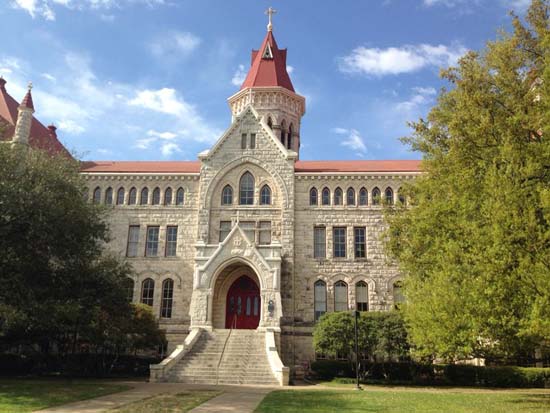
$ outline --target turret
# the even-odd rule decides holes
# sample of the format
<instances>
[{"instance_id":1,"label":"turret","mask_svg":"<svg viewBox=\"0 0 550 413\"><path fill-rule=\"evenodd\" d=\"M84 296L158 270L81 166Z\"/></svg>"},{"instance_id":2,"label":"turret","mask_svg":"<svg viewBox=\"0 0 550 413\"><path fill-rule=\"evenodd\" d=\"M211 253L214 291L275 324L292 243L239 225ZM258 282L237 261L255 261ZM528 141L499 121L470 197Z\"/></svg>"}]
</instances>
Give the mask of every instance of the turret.
<instances>
[{"instance_id":1,"label":"turret","mask_svg":"<svg viewBox=\"0 0 550 413\"><path fill-rule=\"evenodd\" d=\"M13 144L29 145L29 141L34 110L33 100L31 92L33 84L29 83L28 90L24 98L21 103L18 107L18 114L17 121L15 127L15 131L12 140Z\"/></svg>"},{"instance_id":2,"label":"turret","mask_svg":"<svg viewBox=\"0 0 550 413\"><path fill-rule=\"evenodd\" d=\"M299 95L295 91L288 73L286 61L287 49L279 49L273 35L272 15L277 12L270 7L266 12L269 16L269 22L267 26L267 33L259 49L252 51L250 69L239 91L228 99L229 104L234 119L248 104L252 104L256 111L262 115L266 123L270 126L286 148L294 151L299 154L300 142L300 127L301 119L305 112L305 98Z\"/></svg>"}]
</instances>

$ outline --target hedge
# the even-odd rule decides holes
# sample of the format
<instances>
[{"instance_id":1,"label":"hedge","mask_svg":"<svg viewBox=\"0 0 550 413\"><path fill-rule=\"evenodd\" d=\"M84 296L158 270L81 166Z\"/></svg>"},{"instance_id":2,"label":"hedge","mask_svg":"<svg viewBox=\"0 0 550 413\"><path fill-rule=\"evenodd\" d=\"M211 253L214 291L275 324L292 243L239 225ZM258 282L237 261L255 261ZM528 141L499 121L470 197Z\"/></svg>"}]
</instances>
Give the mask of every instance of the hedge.
<instances>
[{"instance_id":1,"label":"hedge","mask_svg":"<svg viewBox=\"0 0 550 413\"><path fill-rule=\"evenodd\" d=\"M409 362L397 362L381 363L363 362L360 369L360 375L363 382L372 383L405 384L470 386L510 388L546 388L550 387L550 368L539 368L508 366L498 366L482 367L466 365L442 365L424 364ZM356 376L353 367L348 361L321 360L312 363L311 369L315 378L323 380L335 380L341 382L346 382Z\"/></svg>"}]
</instances>

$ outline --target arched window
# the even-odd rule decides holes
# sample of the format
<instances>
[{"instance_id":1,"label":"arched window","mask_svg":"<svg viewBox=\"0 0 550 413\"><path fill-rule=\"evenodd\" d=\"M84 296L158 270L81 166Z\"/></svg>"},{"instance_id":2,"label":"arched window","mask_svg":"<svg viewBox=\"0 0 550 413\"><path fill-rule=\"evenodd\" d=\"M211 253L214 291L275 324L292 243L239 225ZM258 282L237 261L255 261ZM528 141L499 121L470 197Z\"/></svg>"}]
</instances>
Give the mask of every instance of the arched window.
<instances>
[{"instance_id":1,"label":"arched window","mask_svg":"<svg viewBox=\"0 0 550 413\"><path fill-rule=\"evenodd\" d=\"M402 286L402 282L400 281L396 281L393 285L393 292L394 308L397 309L406 301L405 297L403 294Z\"/></svg>"},{"instance_id":2,"label":"arched window","mask_svg":"<svg viewBox=\"0 0 550 413\"><path fill-rule=\"evenodd\" d=\"M172 190L169 186L165 191L164 201L164 205L171 205L172 203Z\"/></svg>"},{"instance_id":3,"label":"arched window","mask_svg":"<svg viewBox=\"0 0 550 413\"><path fill-rule=\"evenodd\" d=\"M108 187L105 192L105 197L104 201L105 205L112 205L113 201L113 189L110 187Z\"/></svg>"},{"instance_id":4,"label":"arched window","mask_svg":"<svg viewBox=\"0 0 550 413\"><path fill-rule=\"evenodd\" d=\"M181 188L178 188L176 195L176 205L179 206L183 205L184 203L184 189L180 187Z\"/></svg>"},{"instance_id":5,"label":"arched window","mask_svg":"<svg viewBox=\"0 0 550 413\"><path fill-rule=\"evenodd\" d=\"M311 188L310 191L310 205L318 206L318 192L316 188Z\"/></svg>"},{"instance_id":6,"label":"arched window","mask_svg":"<svg viewBox=\"0 0 550 413\"><path fill-rule=\"evenodd\" d=\"M273 122L271 118L272 117L268 117L267 124L271 130L272 128L273 130Z\"/></svg>"},{"instance_id":7,"label":"arched window","mask_svg":"<svg viewBox=\"0 0 550 413\"><path fill-rule=\"evenodd\" d=\"M137 191L135 187L132 187L129 192L128 204L131 205L135 205L137 202Z\"/></svg>"},{"instance_id":8,"label":"arched window","mask_svg":"<svg viewBox=\"0 0 550 413\"><path fill-rule=\"evenodd\" d=\"M405 205L406 203L406 198L404 194L403 195L402 190L400 187L398 190L398 201L400 205Z\"/></svg>"},{"instance_id":9,"label":"arched window","mask_svg":"<svg viewBox=\"0 0 550 413\"><path fill-rule=\"evenodd\" d=\"M118 205L122 205L124 204L125 192L124 188L122 187L118 189L117 194L116 204Z\"/></svg>"},{"instance_id":10,"label":"arched window","mask_svg":"<svg viewBox=\"0 0 550 413\"><path fill-rule=\"evenodd\" d=\"M322 315L326 313L327 309L327 301L326 284L321 280L319 280L314 283L314 318L316 322Z\"/></svg>"},{"instance_id":11,"label":"arched window","mask_svg":"<svg viewBox=\"0 0 550 413\"><path fill-rule=\"evenodd\" d=\"M359 311L368 311L368 286L365 281L361 281L357 283L356 284L356 310Z\"/></svg>"},{"instance_id":12,"label":"arched window","mask_svg":"<svg viewBox=\"0 0 550 413\"><path fill-rule=\"evenodd\" d=\"M334 284L334 311L348 311L348 289L347 284L343 281L339 281Z\"/></svg>"},{"instance_id":13,"label":"arched window","mask_svg":"<svg viewBox=\"0 0 550 413\"><path fill-rule=\"evenodd\" d=\"M130 302L130 304L133 300L134 290L134 284L135 286L134 280L128 277L126 277L126 279L124 281L124 286L126 290L127 298L128 302Z\"/></svg>"},{"instance_id":14,"label":"arched window","mask_svg":"<svg viewBox=\"0 0 550 413\"><path fill-rule=\"evenodd\" d=\"M287 147L288 149L292 149L293 130L293 126L292 122L289 126L287 140Z\"/></svg>"},{"instance_id":15,"label":"arched window","mask_svg":"<svg viewBox=\"0 0 550 413\"><path fill-rule=\"evenodd\" d=\"M152 204L155 205L160 205L160 188L156 187L153 191L152 198Z\"/></svg>"},{"instance_id":16,"label":"arched window","mask_svg":"<svg viewBox=\"0 0 550 413\"><path fill-rule=\"evenodd\" d=\"M153 306L154 294L154 281L150 278L148 278L143 281L142 285L141 298L141 303L151 306Z\"/></svg>"},{"instance_id":17,"label":"arched window","mask_svg":"<svg viewBox=\"0 0 550 413\"><path fill-rule=\"evenodd\" d=\"M325 187L322 191L322 205L330 205L330 191L329 189Z\"/></svg>"},{"instance_id":18,"label":"arched window","mask_svg":"<svg viewBox=\"0 0 550 413\"><path fill-rule=\"evenodd\" d=\"M145 187L141 190L140 201L140 205L147 205L149 200L148 199L148 189L149 188Z\"/></svg>"},{"instance_id":19,"label":"arched window","mask_svg":"<svg viewBox=\"0 0 550 413\"><path fill-rule=\"evenodd\" d=\"M364 206L368 205L368 190L367 192L366 188L363 187L360 189L359 196L359 204L360 206Z\"/></svg>"},{"instance_id":20,"label":"arched window","mask_svg":"<svg viewBox=\"0 0 550 413\"><path fill-rule=\"evenodd\" d=\"M335 189L334 194L334 205L342 205L343 203L343 194L342 189L338 187L338 188Z\"/></svg>"},{"instance_id":21,"label":"arched window","mask_svg":"<svg viewBox=\"0 0 550 413\"><path fill-rule=\"evenodd\" d=\"M263 205L270 205L271 203L271 190L269 186L268 185L264 185L261 189L260 194L260 204Z\"/></svg>"},{"instance_id":22,"label":"arched window","mask_svg":"<svg viewBox=\"0 0 550 413\"><path fill-rule=\"evenodd\" d=\"M250 172L245 172L242 176L240 180L239 187L239 203L242 205L253 205L254 201L254 178Z\"/></svg>"},{"instance_id":23,"label":"arched window","mask_svg":"<svg viewBox=\"0 0 550 413\"><path fill-rule=\"evenodd\" d=\"M381 200L381 195L380 191L376 186L372 191L372 204L375 205L379 205Z\"/></svg>"},{"instance_id":24,"label":"arched window","mask_svg":"<svg viewBox=\"0 0 550 413\"><path fill-rule=\"evenodd\" d=\"M280 140L282 144L282 145L286 147L286 139L285 141L286 133L286 123L284 119L281 123L280 128Z\"/></svg>"},{"instance_id":25,"label":"arched window","mask_svg":"<svg viewBox=\"0 0 550 413\"><path fill-rule=\"evenodd\" d=\"M223 188L222 193L222 199L221 201L222 205L231 205L233 202L233 190L231 186L227 185Z\"/></svg>"},{"instance_id":26,"label":"arched window","mask_svg":"<svg viewBox=\"0 0 550 413\"><path fill-rule=\"evenodd\" d=\"M355 191L354 189L350 187L347 191L346 200L347 205L355 205Z\"/></svg>"},{"instance_id":27,"label":"arched window","mask_svg":"<svg viewBox=\"0 0 550 413\"><path fill-rule=\"evenodd\" d=\"M389 186L385 191L385 203L389 205L393 205L394 204L393 195L393 191Z\"/></svg>"},{"instance_id":28,"label":"arched window","mask_svg":"<svg viewBox=\"0 0 550 413\"><path fill-rule=\"evenodd\" d=\"M95 204L99 204L101 201L101 189L100 187L96 187L93 193L93 203Z\"/></svg>"},{"instance_id":29,"label":"arched window","mask_svg":"<svg viewBox=\"0 0 550 413\"><path fill-rule=\"evenodd\" d=\"M163 281L162 287L161 310L161 318L171 318L172 314L173 299L173 295L174 283L172 279L167 279Z\"/></svg>"}]
</instances>

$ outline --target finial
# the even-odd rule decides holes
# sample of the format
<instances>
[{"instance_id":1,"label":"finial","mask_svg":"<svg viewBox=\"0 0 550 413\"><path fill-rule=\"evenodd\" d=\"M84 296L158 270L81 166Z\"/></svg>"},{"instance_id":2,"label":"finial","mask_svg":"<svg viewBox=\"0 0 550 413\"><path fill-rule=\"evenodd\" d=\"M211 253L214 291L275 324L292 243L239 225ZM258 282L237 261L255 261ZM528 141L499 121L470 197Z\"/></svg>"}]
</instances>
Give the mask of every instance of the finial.
<instances>
[{"instance_id":1,"label":"finial","mask_svg":"<svg viewBox=\"0 0 550 413\"><path fill-rule=\"evenodd\" d=\"M33 85L31 81L28 82L28 86L27 86L29 91L31 91L33 87Z\"/></svg>"},{"instance_id":2,"label":"finial","mask_svg":"<svg viewBox=\"0 0 550 413\"><path fill-rule=\"evenodd\" d=\"M268 32L271 32L273 27L272 22L272 16L278 12L270 6L265 12L266 16L267 14L268 16L269 21L267 27Z\"/></svg>"}]
</instances>

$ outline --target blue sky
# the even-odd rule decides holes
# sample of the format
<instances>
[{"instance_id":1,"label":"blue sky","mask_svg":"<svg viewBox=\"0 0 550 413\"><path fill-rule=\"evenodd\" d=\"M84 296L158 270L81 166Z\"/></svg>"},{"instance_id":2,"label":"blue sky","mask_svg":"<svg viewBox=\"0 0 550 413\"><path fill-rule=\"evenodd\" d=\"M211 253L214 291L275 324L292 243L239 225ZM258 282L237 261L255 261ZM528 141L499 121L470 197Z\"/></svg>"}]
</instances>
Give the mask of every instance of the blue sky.
<instances>
[{"instance_id":1,"label":"blue sky","mask_svg":"<svg viewBox=\"0 0 550 413\"><path fill-rule=\"evenodd\" d=\"M420 157L401 144L398 139L410 133L406 123L426 114L444 83L438 77L439 67L451 65L468 49L481 49L487 41L495 39L498 28L510 28L509 10L524 13L529 0L349 0L329 1L307 0L291 1L235 0L1 0L0 5L0 35L3 40L0 52L0 73L7 81L7 91L20 101L27 83L32 80L37 117L45 124L54 123L59 127L58 134L65 145L86 160L194 160L199 152L211 146L230 124L230 113L226 99L237 91L250 63L250 50L259 46L265 35L267 19L263 10L272 5L278 12L274 17L274 34L280 47L287 47L289 71L296 90L306 98L307 111L301 126L301 159L403 159Z\"/></svg>"}]
</instances>

